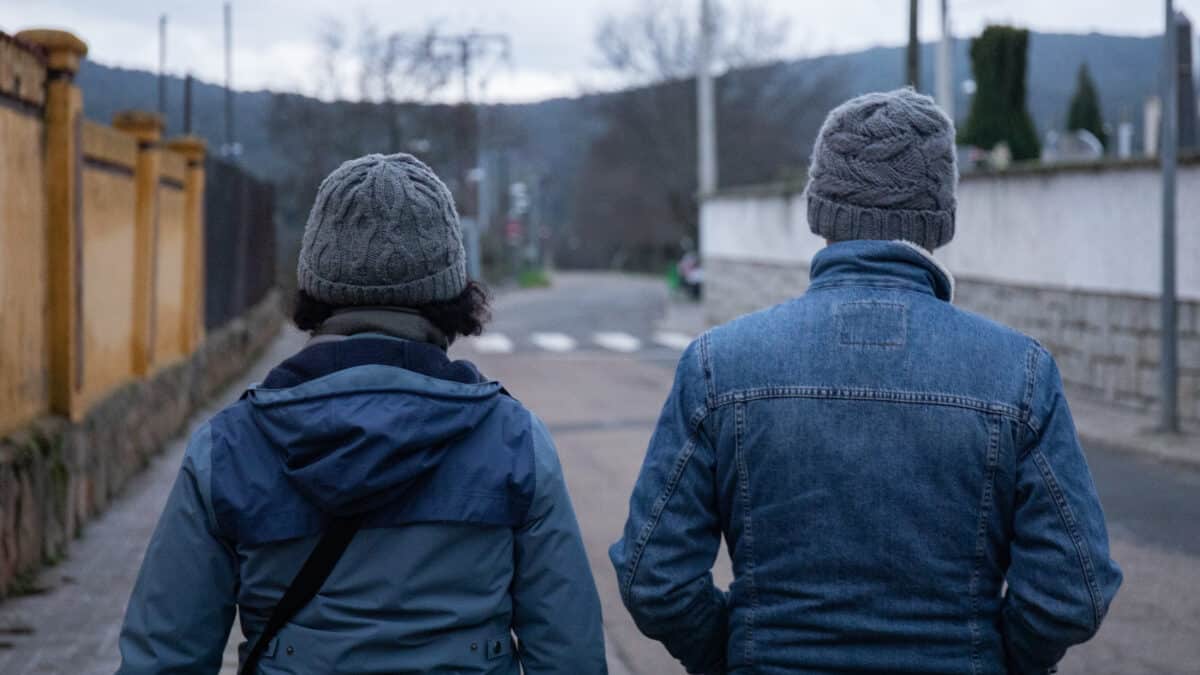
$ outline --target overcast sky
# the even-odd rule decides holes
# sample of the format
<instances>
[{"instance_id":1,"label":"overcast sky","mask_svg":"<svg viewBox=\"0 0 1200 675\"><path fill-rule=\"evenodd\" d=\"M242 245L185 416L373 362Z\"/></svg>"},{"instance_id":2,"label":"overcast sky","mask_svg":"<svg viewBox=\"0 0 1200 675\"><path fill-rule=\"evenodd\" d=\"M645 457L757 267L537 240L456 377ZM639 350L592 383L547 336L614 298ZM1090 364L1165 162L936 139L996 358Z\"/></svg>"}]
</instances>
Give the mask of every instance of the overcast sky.
<instances>
[{"instance_id":1,"label":"overcast sky","mask_svg":"<svg viewBox=\"0 0 1200 675\"><path fill-rule=\"evenodd\" d=\"M316 92L317 35L326 18L335 17L353 30L367 20L382 30L418 30L438 20L446 31L484 30L509 33L513 44L512 65L496 72L487 91L490 99L520 101L573 94L603 82L592 43L595 26L603 15L622 12L643 0L234 0L235 88ZM68 27L90 44L89 58L105 64L153 70L157 66L157 19L162 12L169 16L167 70L179 74L190 71L204 80L223 81L221 0L0 0L0 30L11 33L33 26ZM1041 31L1146 35L1162 32L1163 0L950 0L956 36L972 36L989 22L1013 23ZM907 0L750 0L789 20L791 39L788 56L810 55L880 45L898 45L906 41ZM928 41L938 36L938 0L922 0L921 38ZM1176 6L1194 18L1200 17L1200 0L1176 0ZM675 0L691 5L699 0Z\"/></svg>"}]
</instances>

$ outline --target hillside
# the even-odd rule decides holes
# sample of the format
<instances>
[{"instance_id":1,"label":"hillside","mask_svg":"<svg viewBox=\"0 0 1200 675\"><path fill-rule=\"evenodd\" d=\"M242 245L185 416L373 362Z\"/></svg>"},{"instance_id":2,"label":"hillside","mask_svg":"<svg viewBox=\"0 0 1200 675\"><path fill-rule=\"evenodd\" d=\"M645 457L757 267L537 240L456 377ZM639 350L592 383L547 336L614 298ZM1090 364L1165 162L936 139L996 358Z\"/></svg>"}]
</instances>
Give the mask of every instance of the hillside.
<instances>
[{"instance_id":1,"label":"hillside","mask_svg":"<svg viewBox=\"0 0 1200 675\"><path fill-rule=\"evenodd\" d=\"M559 264L594 267L623 266L658 270L696 236L698 212L695 200L695 99L689 82L668 82L655 87L487 108L488 175L495 177L488 191L493 229L485 239L485 257L499 265L517 259L498 227L507 210L507 186L512 180L538 186L532 218L540 219ZM367 152L416 151L448 181L465 213L472 213L475 185L463 179L476 162L475 131L471 112L454 106L382 105L346 101L324 102L294 94L239 90L234 97L236 135L244 149L241 161L249 170L278 185L277 203L285 239L296 236L320 179L344 160ZM803 169L822 118L832 105L858 93L896 88L902 80L903 49L875 48L852 53L804 59L728 73L719 80L720 175L725 186L778 180ZM1030 47L1029 108L1041 135L1063 125L1079 65L1087 62L1096 81L1106 122L1113 125L1123 119L1135 124L1135 150L1140 149L1143 103L1157 90L1160 39L1086 35L1033 34ZM88 117L107 122L119 108L156 106L157 88L155 75L85 62L79 76ZM198 81L194 91L194 128L216 150L224 140L223 89ZM168 78L168 134L182 129L183 80ZM958 83L969 78L968 41L957 42L955 56ZM923 45L923 85L933 87L934 45ZM970 101L960 85L956 109L958 120L965 120Z\"/></svg>"},{"instance_id":2,"label":"hillside","mask_svg":"<svg viewBox=\"0 0 1200 675\"><path fill-rule=\"evenodd\" d=\"M1031 41L1029 95L1030 110L1041 133L1061 126L1074 85L1075 73L1080 63L1088 62L1100 92L1105 119L1112 124L1124 117L1136 125L1140 142L1142 104L1157 91L1160 42L1157 38L1129 38L1095 34L1085 35L1033 34ZM86 91L85 112L92 119L107 121L118 109L132 107L152 109L157 101L156 77L150 72L108 67L88 60L81 70L79 81ZM854 53L801 60L787 65L799 74L807 70L835 67L848 75L848 94L892 88L900 84L904 51L899 48L875 48ZM238 137L245 149L244 162L253 170L267 177L288 162L272 150L266 128L272 93L265 91L238 91L235 95L235 122ZM594 106L594 95L503 108L525 122L549 121L548 134L562 128L564 118L576 113L586 117ZM194 124L196 132L218 145L224 137L222 87L198 81L194 91ZM173 77L168 78L168 127L175 132L182 127L183 80ZM956 72L960 81L969 75L968 42L962 39L956 43ZM934 45L923 45L923 84L930 89L933 83ZM969 100L960 88L957 108L960 120L965 116Z\"/></svg>"}]
</instances>

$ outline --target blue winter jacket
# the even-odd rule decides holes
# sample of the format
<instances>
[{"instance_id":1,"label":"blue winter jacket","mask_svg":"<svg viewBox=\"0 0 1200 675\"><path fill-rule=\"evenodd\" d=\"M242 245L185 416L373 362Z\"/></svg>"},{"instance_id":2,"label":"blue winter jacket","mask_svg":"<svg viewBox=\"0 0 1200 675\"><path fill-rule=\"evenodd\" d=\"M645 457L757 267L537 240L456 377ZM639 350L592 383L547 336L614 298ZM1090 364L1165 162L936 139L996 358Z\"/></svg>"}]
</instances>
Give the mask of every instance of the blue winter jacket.
<instances>
[{"instance_id":1,"label":"blue winter jacket","mask_svg":"<svg viewBox=\"0 0 1200 675\"><path fill-rule=\"evenodd\" d=\"M950 305L953 281L928 254L902 243L859 241L831 245L814 258L805 296L714 329L686 350L636 485L624 538L610 549L623 599L643 633L662 642L692 673L924 673L968 674L1045 673L1071 647L1096 633L1123 576L1110 557L1104 518L1052 357L1032 339ZM736 575L728 594L714 586L710 571L723 535Z\"/></svg>"},{"instance_id":2,"label":"blue winter jacket","mask_svg":"<svg viewBox=\"0 0 1200 675\"><path fill-rule=\"evenodd\" d=\"M121 675L218 672L236 609L247 641L241 645L241 659L331 518L366 512L368 517L318 594L273 640L259 666L260 673L378 673L598 674L606 672L599 603L554 446L542 423L466 362L452 362L436 346L376 335L363 335L310 345L195 433L143 563L120 636Z\"/></svg>"}]
</instances>

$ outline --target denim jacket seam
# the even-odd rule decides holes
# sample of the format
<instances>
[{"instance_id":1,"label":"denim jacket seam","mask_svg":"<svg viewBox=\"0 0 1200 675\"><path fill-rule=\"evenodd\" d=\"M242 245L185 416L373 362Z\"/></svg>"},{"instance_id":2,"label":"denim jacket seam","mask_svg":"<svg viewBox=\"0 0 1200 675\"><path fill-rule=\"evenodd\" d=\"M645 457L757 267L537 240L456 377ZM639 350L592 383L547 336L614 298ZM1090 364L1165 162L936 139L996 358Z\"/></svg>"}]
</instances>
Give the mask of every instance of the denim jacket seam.
<instances>
[{"instance_id":1,"label":"denim jacket seam","mask_svg":"<svg viewBox=\"0 0 1200 675\"><path fill-rule=\"evenodd\" d=\"M699 417L694 426L689 423L688 438L681 451L670 476L656 500L650 516L642 528L634 545L627 567L626 575L621 585L621 595L627 605L632 605L631 598L632 587L644 552L655 530L689 463L695 451L700 432L699 424L703 422L708 413Z\"/></svg>"},{"instance_id":2,"label":"denim jacket seam","mask_svg":"<svg viewBox=\"0 0 1200 675\"><path fill-rule=\"evenodd\" d=\"M979 584L986 555L987 533L987 525L991 512L994 499L994 485L999 459L999 447L1000 421L995 415L989 419L986 478L980 497L977 526L976 544L971 576L968 589L971 607L969 626L971 637L971 659L972 673L977 675L981 671L980 652L982 637L980 623L981 614L980 607Z\"/></svg>"},{"instance_id":3,"label":"denim jacket seam","mask_svg":"<svg viewBox=\"0 0 1200 675\"><path fill-rule=\"evenodd\" d=\"M1022 444L1022 450L1018 453L1017 460L1021 461L1028 457L1030 453L1036 446L1036 441L1041 436L1044 419L1034 411L1034 399L1036 395L1038 383L1037 375L1042 358L1049 356L1044 348L1035 340L1031 340L1031 344L1026 354L1025 364L1026 372L1026 388L1022 402L1022 416L1019 421L1028 432L1026 442Z\"/></svg>"},{"instance_id":4,"label":"denim jacket seam","mask_svg":"<svg viewBox=\"0 0 1200 675\"><path fill-rule=\"evenodd\" d=\"M1023 422L1021 412L1010 405L954 394L905 390L826 386L785 385L783 386L756 387L727 391L717 397L714 408L719 408L735 403L768 398L800 398L846 400L865 400L920 405L935 405L968 409L987 414L998 415Z\"/></svg>"},{"instance_id":5,"label":"denim jacket seam","mask_svg":"<svg viewBox=\"0 0 1200 675\"><path fill-rule=\"evenodd\" d=\"M746 638L744 652L744 658L748 667L754 666L755 625L759 602L755 568L754 541L751 513L751 500L748 475L742 441L745 427L745 403L740 401L735 408L735 457L738 469L738 484L743 510L742 524L743 532L739 539L740 545L745 547L746 574L745 578L748 586L749 600L746 622Z\"/></svg>"},{"instance_id":6,"label":"denim jacket seam","mask_svg":"<svg viewBox=\"0 0 1200 675\"><path fill-rule=\"evenodd\" d=\"M1076 550L1078 560L1088 591L1091 604L1093 624L1089 627L1094 630L1099 627L1102 618L1100 606L1098 585L1090 555L1086 548L1083 535L1079 530L1074 516L1059 485L1052 468L1041 450L1035 450L1031 453L1043 481L1051 495L1060 519L1068 533Z\"/></svg>"},{"instance_id":7,"label":"denim jacket seam","mask_svg":"<svg viewBox=\"0 0 1200 675\"><path fill-rule=\"evenodd\" d=\"M905 292L941 300L933 291L913 288L901 283L867 282L852 280L824 282L811 283L808 287L807 291L819 291L846 288L864 288L879 289Z\"/></svg>"},{"instance_id":8,"label":"denim jacket seam","mask_svg":"<svg viewBox=\"0 0 1200 675\"><path fill-rule=\"evenodd\" d=\"M633 548L621 588L622 596L628 606L632 606L632 587L640 564L641 558L672 496L695 449L695 439L689 438L679 455L665 485L655 501L649 518L643 525Z\"/></svg>"},{"instance_id":9,"label":"denim jacket seam","mask_svg":"<svg viewBox=\"0 0 1200 675\"><path fill-rule=\"evenodd\" d=\"M1025 390L1023 394L1021 405L1021 422L1036 434L1040 428L1041 422L1033 410L1033 402L1036 391L1038 370L1044 350L1034 341L1029 347L1026 353L1025 364Z\"/></svg>"},{"instance_id":10,"label":"denim jacket seam","mask_svg":"<svg viewBox=\"0 0 1200 675\"><path fill-rule=\"evenodd\" d=\"M710 410L715 407L714 403L717 398L715 383L715 378L713 374L713 365L711 356L710 333L711 332L707 331L700 336L698 342L698 346L701 369L705 385L705 409Z\"/></svg>"}]
</instances>

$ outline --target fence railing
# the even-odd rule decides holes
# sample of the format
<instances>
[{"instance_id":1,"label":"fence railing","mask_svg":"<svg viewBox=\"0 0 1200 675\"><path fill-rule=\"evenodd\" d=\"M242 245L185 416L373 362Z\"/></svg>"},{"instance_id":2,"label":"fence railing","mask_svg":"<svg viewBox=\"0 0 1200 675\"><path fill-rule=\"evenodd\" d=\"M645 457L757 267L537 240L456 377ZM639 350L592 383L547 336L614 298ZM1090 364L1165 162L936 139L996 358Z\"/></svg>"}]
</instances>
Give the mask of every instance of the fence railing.
<instances>
[{"instance_id":1,"label":"fence railing","mask_svg":"<svg viewBox=\"0 0 1200 675\"><path fill-rule=\"evenodd\" d=\"M210 331L218 328L256 304L270 291L275 281L276 253L275 227L273 222L274 190L272 185L254 178L235 166L219 159L209 158L206 163L205 227L205 326Z\"/></svg>"},{"instance_id":2,"label":"fence railing","mask_svg":"<svg viewBox=\"0 0 1200 675\"><path fill-rule=\"evenodd\" d=\"M96 402L126 382L151 375L193 354L208 328L219 326L265 296L273 280L275 256L271 188L228 165L205 158L205 142L193 136L164 139L160 116L138 110L117 114L111 127L83 119L83 93L73 80L87 45L64 31L33 30L11 37L0 33L0 304L0 436L50 412L79 421Z\"/></svg>"}]
</instances>

